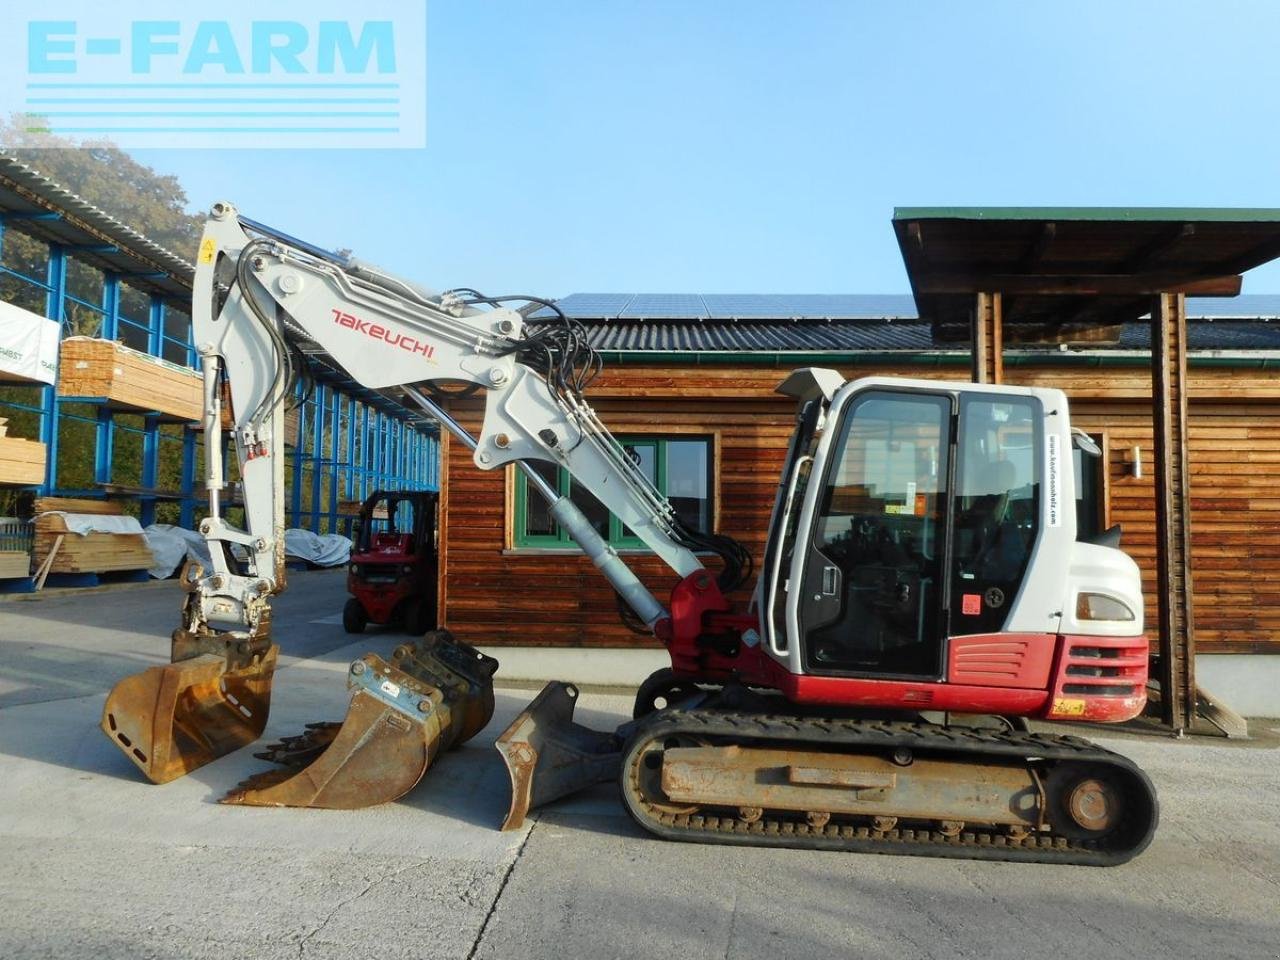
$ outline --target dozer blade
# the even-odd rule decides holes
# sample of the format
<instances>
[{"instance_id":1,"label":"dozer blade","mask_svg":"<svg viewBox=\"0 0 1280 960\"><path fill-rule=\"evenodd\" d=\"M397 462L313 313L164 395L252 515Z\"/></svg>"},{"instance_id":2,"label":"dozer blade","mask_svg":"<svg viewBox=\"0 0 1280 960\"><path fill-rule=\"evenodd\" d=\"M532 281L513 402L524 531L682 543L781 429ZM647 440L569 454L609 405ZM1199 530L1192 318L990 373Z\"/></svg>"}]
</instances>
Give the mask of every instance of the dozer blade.
<instances>
[{"instance_id":1,"label":"dozer blade","mask_svg":"<svg viewBox=\"0 0 1280 960\"><path fill-rule=\"evenodd\" d=\"M435 631L416 644L398 647L389 662L371 653L351 663L347 683L353 694L344 722L309 724L304 734L274 743L257 756L279 764L280 768L252 776L220 800L227 804L355 809L395 800L414 788L438 754L463 743L487 725L494 708L492 681L497 661L452 638L446 631Z\"/></svg>"},{"instance_id":2,"label":"dozer blade","mask_svg":"<svg viewBox=\"0 0 1280 960\"><path fill-rule=\"evenodd\" d=\"M509 810L501 828L505 831L520 827L531 809L598 783L616 779L621 768L621 749L629 723L613 733L599 732L572 722L578 691L573 685L556 681L548 684L497 740L495 745L503 757L511 780L512 793Z\"/></svg>"},{"instance_id":3,"label":"dozer blade","mask_svg":"<svg viewBox=\"0 0 1280 960\"><path fill-rule=\"evenodd\" d=\"M273 674L277 663L278 646L270 644L240 663L218 654L204 653L124 678L108 694L100 727L153 783L166 783L258 739L267 723Z\"/></svg>"}]
</instances>

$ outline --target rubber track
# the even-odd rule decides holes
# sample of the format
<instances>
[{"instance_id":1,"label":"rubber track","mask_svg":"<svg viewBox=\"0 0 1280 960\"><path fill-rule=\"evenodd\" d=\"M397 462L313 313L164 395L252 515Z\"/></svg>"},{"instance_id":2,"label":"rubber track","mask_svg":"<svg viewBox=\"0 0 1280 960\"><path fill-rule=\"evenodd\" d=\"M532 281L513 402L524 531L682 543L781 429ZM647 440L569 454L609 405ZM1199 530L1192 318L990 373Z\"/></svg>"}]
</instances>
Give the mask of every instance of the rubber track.
<instances>
[{"instance_id":1,"label":"rubber track","mask_svg":"<svg viewBox=\"0 0 1280 960\"><path fill-rule=\"evenodd\" d=\"M1110 866L1127 862L1148 846L1158 821L1158 804L1154 788L1145 774L1128 758L1078 737L945 727L935 724L824 719L716 710L671 708L654 714L636 729L623 750L622 794L627 810L641 826L662 838L695 842L851 851L886 854ZM881 833L868 826L838 822L836 814L825 827L811 827L792 812L772 818L769 811L751 825L733 816L675 814L655 809L640 793L638 770L646 745L674 736L685 736L717 744L790 749L807 748L843 753L873 752L883 756L900 747L932 757L955 761L1038 760L1047 763L1072 762L1121 768L1142 795L1124 795L1125 822L1119 830L1125 845L1108 849L1096 840L1078 840L1050 832L1037 832L1020 840L995 827L968 827L957 837L946 837L935 829L902 826Z\"/></svg>"}]
</instances>

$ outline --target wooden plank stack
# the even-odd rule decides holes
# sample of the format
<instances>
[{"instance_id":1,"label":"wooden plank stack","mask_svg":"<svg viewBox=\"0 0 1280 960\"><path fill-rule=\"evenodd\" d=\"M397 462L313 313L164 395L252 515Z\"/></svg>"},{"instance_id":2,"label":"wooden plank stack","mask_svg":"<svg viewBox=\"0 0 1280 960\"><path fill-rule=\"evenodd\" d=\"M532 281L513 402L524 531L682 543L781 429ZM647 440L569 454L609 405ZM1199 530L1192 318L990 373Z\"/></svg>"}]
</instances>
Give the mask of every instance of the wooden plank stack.
<instances>
[{"instance_id":1,"label":"wooden plank stack","mask_svg":"<svg viewBox=\"0 0 1280 960\"><path fill-rule=\"evenodd\" d=\"M21 551L0 550L0 579L24 578L30 575L30 567L31 557L29 553Z\"/></svg>"},{"instance_id":2,"label":"wooden plank stack","mask_svg":"<svg viewBox=\"0 0 1280 960\"><path fill-rule=\"evenodd\" d=\"M199 421L202 409L202 378L198 372L134 350L115 342L85 337L73 337L62 341L57 389L58 395L68 397L105 398L113 404L144 412L156 412L189 421Z\"/></svg>"},{"instance_id":3,"label":"wooden plank stack","mask_svg":"<svg viewBox=\"0 0 1280 960\"><path fill-rule=\"evenodd\" d=\"M103 533L98 532L82 535L69 532L63 516L51 510L75 514L123 515L119 505L110 501L62 498L37 498L36 504L34 561L37 568L43 563L59 537L64 538L49 569L52 573L96 573L146 569L154 565L155 561L143 534Z\"/></svg>"},{"instance_id":4,"label":"wooden plank stack","mask_svg":"<svg viewBox=\"0 0 1280 960\"><path fill-rule=\"evenodd\" d=\"M0 579L24 578L30 574L31 547L32 533L29 524L15 518L0 518Z\"/></svg>"},{"instance_id":5,"label":"wooden plank stack","mask_svg":"<svg viewBox=\"0 0 1280 960\"><path fill-rule=\"evenodd\" d=\"M46 445L40 442L7 436L7 418L0 418L0 485L31 485L43 483L46 461Z\"/></svg>"}]
</instances>

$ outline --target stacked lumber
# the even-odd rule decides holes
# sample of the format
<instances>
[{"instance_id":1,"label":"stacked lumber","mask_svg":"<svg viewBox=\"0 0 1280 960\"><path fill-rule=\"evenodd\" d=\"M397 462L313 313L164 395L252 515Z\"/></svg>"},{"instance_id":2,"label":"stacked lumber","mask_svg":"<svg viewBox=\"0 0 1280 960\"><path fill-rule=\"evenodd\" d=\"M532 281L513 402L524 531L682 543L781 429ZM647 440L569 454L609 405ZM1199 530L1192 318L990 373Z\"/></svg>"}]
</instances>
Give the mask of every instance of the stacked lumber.
<instances>
[{"instance_id":1,"label":"stacked lumber","mask_svg":"<svg viewBox=\"0 0 1280 960\"><path fill-rule=\"evenodd\" d=\"M29 576L30 570L32 532L30 523L15 518L0 518L0 579L22 578Z\"/></svg>"},{"instance_id":2,"label":"stacked lumber","mask_svg":"<svg viewBox=\"0 0 1280 960\"><path fill-rule=\"evenodd\" d=\"M57 389L59 396L83 398L105 398L114 404L144 412L157 412L190 421L199 421L202 409L202 377L197 371L137 351L115 342L85 337L73 337L62 341Z\"/></svg>"},{"instance_id":3,"label":"stacked lumber","mask_svg":"<svg viewBox=\"0 0 1280 960\"><path fill-rule=\"evenodd\" d=\"M57 544L58 548L48 569L54 573L94 573L146 569L154 565L155 561L143 534L93 532L85 535L70 532L63 516L56 511L74 514L93 514L107 516L120 516L124 514L118 504L109 501L49 497L36 499L34 562L39 569Z\"/></svg>"},{"instance_id":4,"label":"stacked lumber","mask_svg":"<svg viewBox=\"0 0 1280 960\"><path fill-rule=\"evenodd\" d=\"M0 579L23 578L29 576L31 558L30 554L24 551L0 550Z\"/></svg>"},{"instance_id":5,"label":"stacked lumber","mask_svg":"<svg viewBox=\"0 0 1280 960\"><path fill-rule=\"evenodd\" d=\"M23 485L41 484L44 479L46 460L46 445L40 442L7 436L7 418L0 418L0 484Z\"/></svg>"}]
</instances>

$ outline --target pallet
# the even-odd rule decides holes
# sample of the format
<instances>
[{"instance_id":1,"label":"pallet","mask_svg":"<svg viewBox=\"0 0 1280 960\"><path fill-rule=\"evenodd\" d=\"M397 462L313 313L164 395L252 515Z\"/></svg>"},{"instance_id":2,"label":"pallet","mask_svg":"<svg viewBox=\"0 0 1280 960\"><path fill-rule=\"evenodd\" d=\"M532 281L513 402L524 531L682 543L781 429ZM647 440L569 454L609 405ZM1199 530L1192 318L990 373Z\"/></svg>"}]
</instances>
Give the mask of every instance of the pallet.
<instances>
[{"instance_id":1,"label":"pallet","mask_svg":"<svg viewBox=\"0 0 1280 960\"><path fill-rule=\"evenodd\" d=\"M203 399L202 379L199 372L137 351L115 342L85 337L73 337L62 341L57 389L59 397L88 398L107 401L110 405L145 413L159 413L184 421L200 421Z\"/></svg>"},{"instance_id":2,"label":"pallet","mask_svg":"<svg viewBox=\"0 0 1280 960\"><path fill-rule=\"evenodd\" d=\"M49 572L57 574L95 574L109 572L147 570L156 562L143 534L111 533L96 532L85 535L69 533L63 517L53 511L110 516L123 515L119 505L111 501L62 498L38 498L35 503L35 539L33 558L38 569L53 550L60 536L62 541L49 566Z\"/></svg>"}]
</instances>

